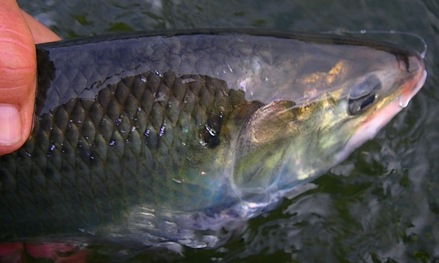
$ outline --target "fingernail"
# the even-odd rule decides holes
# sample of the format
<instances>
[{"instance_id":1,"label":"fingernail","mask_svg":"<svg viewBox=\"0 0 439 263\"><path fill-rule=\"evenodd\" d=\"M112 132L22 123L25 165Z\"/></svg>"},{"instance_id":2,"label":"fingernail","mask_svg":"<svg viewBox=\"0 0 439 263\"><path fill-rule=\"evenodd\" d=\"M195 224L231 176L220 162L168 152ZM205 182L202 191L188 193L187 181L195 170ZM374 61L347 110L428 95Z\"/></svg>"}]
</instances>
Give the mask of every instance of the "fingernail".
<instances>
[{"instance_id":1,"label":"fingernail","mask_svg":"<svg viewBox=\"0 0 439 263\"><path fill-rule=\"evenodd\" d=\"M17 107L12 105L6 104L0 104L0 145L5 146L12 145L20 141L21 137L22 125L21 120L20 113Z\"/></svg>"}]
</instances>

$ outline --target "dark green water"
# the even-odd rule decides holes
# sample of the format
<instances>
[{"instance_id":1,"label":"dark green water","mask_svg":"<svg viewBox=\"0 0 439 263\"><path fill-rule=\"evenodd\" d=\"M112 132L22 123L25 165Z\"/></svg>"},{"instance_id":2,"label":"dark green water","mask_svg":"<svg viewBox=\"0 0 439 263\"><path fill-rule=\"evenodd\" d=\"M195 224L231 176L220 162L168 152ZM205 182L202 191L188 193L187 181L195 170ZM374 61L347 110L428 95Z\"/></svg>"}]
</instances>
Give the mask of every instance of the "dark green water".
<instances>
[{"instance_id":1,"label":"dark green water","mask_svg":"<svg viewBox=\"0 0 439 263\"><path fill-rule=\"evenodd\" d=\"M112 32L162 29L220 27L257 27L288 31L303 31L316 32L349 29L397 30L416 33L424 37L428 45L426 64L429 75L425 86L405 110L398 115L377 137L359 149L344 162L313 182L317 187L283 202L281 206L267 214L251 220L246 230L221 248L213 250L185 249L182 256L163 250L154 250L132 255L129 262L222 262L226 261L241 262L439 262L439 91L438 87L439 63L439 3L435 0L356 0L324 1L320 0L280 1L199 1L133 0L129 1L111 0L19 0L20 5L31 14L64 38L95 35ZM94 256L93 261L118 260L113 258Z\"/></svg>"}]
</instances>

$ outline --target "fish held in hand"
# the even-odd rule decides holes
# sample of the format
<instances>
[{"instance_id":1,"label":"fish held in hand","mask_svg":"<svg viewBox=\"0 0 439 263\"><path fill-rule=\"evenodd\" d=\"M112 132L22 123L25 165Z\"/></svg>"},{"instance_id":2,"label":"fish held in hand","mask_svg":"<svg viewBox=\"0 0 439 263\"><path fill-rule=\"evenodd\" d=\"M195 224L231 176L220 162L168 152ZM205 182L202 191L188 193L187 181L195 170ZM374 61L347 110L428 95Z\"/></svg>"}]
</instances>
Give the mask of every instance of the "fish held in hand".
<instances>
[{"instance_id":1,"label":"fish held in hand","mask_svg":"<svg viewBox=\"0 0 439 263\"><path fill-rule=\"evenodd\" d=\"M405 107L422 86L426 77L423 60L418 53L388 44L336 36L295 35L261 32L217 32L120 35L116 37L97 37L38 45L38 90L33 132L26 144L17 152L0 157L0 241L5 242L134 242L147 246L174 243L195 247L214 247L228 239L219 234L224 226L230 228L273 207L284 195L298 186L315 178L342 161L356 148L376 134L392 117Z\"/></svg>"}]
</instances>

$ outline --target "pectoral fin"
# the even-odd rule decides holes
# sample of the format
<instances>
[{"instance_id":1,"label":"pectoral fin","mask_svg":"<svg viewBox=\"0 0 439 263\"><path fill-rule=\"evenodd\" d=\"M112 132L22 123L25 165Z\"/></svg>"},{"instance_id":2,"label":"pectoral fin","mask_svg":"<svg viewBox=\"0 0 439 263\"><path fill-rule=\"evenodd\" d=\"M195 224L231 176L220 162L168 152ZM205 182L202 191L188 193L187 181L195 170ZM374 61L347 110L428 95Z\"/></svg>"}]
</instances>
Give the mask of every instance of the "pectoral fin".
<instances>
[{"instance_id":1,"label":"pectoral fin","mask_svg":"<svg viewBox=\"0 0 439 263\"><path fill-rule=\"evenodd\" d=\"M275 101L261 107L250 116L242 128L238 138L236 150L237 149L233 176L235 185L241 192L245 199L246 194L263 193L274 181L285 152L288 140L295 129L294 117L292 110L295 106L294 102L288 101Z\"/></svg>"}]
</instances>

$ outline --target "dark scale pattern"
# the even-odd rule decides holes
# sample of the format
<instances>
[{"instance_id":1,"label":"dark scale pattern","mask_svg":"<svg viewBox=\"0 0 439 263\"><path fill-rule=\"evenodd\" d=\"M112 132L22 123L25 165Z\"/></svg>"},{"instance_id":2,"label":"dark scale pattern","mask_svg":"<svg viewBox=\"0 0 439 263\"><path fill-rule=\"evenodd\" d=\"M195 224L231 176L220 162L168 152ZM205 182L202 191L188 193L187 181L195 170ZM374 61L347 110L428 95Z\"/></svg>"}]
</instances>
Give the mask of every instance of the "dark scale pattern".
<instances>
[{"instance_id":1,"label":"dark scale pattern","mask_svg":"<svg viewBox=\"0 0 439 263\"><path fill-rule=\"evenodd\" d=\"M99 225L107 223L124 224L124 219L132 206L142 205L157 209L192 210L211 204L214 193L205 182L214 182L219 173L215 173L215 159L230 148L230 135L222 136L229 128L226 123L237 107L246 105L243 92L229 89L224 81L205 76L193 75L176 76L173 72L169 71L161 75L150 72L122 79L117 83L101 89L94 99L71 99L49 112L36 117L32 136L18 152L0 158L0 240L12 239L16 236L33 236L46 234L69 233L78 234L80 229L95 231ZM39 103L45 103L44 95L39 93Z\"/></svg>"}]
</instances>

